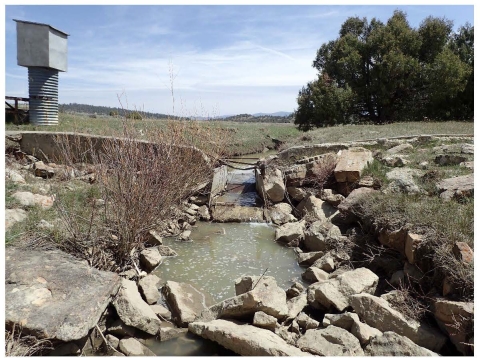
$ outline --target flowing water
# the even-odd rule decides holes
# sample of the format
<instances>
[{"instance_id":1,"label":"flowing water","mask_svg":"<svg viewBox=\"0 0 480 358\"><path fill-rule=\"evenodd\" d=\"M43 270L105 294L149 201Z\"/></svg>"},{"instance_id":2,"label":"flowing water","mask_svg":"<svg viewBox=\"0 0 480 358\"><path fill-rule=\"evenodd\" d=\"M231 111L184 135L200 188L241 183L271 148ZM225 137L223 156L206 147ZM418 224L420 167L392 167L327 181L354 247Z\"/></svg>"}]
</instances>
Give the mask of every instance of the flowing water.
<instances>
[{"instance_id":1,"label":"flowing water","mask_svg":"<svg viewBox=\"0 0 480 358\"><path fill-rule=\"evenodd\" d=\"M215 223L197 222L191 233L191 242L175 241L174 237L164 239L164 244L175 250L179 256L165 258L163 262L154 272L161 280L162 285L168 280L189 283L201 291L215 303L235 295L234 281L243 275L261 275L266 271L266 275L275 277L278 285L284 289L288 288L295 282L301 282L301 275L304 270L298 265L294 251L275 242L275 227L262 223ZM145 342L156 355L164 356L215 355L230 355L234 354L215 343L189 334L164 342L160 342L152 339ZM253 171L229 170L228 192L220 198L220 202L233 202L239 205L252 206L259 200L255 190L255 182Z\"/></svg>"}]
</instances>

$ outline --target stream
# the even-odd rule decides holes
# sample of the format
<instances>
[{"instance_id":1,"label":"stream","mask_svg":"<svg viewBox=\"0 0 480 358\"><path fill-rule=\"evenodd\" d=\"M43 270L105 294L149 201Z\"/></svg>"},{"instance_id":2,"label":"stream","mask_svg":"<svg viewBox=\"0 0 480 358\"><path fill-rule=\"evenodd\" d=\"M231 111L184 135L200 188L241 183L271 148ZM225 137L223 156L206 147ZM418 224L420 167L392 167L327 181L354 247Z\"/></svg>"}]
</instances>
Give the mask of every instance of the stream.
<instances>
[{"instance_id":1,"label":"stream","mask_svg":"<svg viewBox=\"0 0 480 358\"><path fill-rule=\"evenodd\" d=\"M176 241L172 238L165 238L163 243L178 252L177 257L166 257L163 262L154 272L161 280L161 286L168 280L189 283L201 291L215 303L235 295L234 281L243 275L261 275L266 271L265 275L275 277L278 285L286 290L295 282L302 282L301 275L304 270L298 265L294 251L275 242L275 226L263 223L214 223L197 221L190 236L191 242ZM146 345L158 356L218 355L230 355L234 354L215 343L189 333L162 343L154 339L147 340ZM226 194L218 200L222 202L234 202L238 205L253 206L259 201L255 190L255 180L253 170L230 170ZM245 160L247 166L253 160Z\"/></svg>"}]
</instances>

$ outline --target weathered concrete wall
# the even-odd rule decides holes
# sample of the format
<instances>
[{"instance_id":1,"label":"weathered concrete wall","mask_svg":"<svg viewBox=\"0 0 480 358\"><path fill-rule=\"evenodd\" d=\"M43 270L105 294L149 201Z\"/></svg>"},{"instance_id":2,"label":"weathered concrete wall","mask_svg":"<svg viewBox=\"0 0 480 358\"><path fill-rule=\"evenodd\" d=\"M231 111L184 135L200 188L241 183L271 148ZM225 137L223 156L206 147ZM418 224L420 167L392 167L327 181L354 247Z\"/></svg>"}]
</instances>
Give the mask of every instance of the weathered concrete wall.
<instances>
[{"instance_id":1,"label":"weathered concrete wall","mask_svg":"<svg viewBox=\"0 0 480 358\"><path fill-rule=\"evenodd\" d=\"M104 152L105 148L114 141L129 141L125 139L106 136L101 136L63 132L39 132L23 132L17 133L21 138L19 142L22 151L35 156L46 162L55 162L60 163L64 161L63 153L66 149L72 157L73 161L82 162L92 162L92 153L97 153ZM187 158L191 161L196 162L200 165L207 165L211 163L209 159L199 148L184 146L173 146L170 148L178 158ZM162 144L152 143L147 141L139 140L135 142L145 146L145 153L152 152L162 156Z\"/></svg>"},{"instance_id":2,"label":"weathered concrete wall","mask_svg":"<svg viewBox=\"0 0 480 358\"><path fill-rule=\"evenodd\" d=\"M214 197L220 193L224 190L227 183L228 176L227 167L224 165L220 167L215 169L214 171L212 183L209 200L209 207L212 204Z\"/></svg>"}]
</instances>

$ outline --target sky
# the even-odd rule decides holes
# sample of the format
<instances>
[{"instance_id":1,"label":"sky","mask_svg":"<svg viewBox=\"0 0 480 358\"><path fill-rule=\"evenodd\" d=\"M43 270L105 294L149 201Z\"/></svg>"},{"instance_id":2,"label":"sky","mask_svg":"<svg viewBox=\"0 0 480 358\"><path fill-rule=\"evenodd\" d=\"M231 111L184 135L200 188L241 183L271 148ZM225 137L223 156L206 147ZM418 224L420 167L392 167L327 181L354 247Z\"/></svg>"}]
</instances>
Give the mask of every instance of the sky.
<instances>
[{"instance_id":1,"label":"sky","mask_svg":"<svg viewBox=\"0 0 480 358\"><path fill-rule=\"evenodd\" d=\"M315 79L318 72L311 66L317 50L323 43L336 39L341 25L350 16L373 18L386 22L396 8L405 11L410 25L416 28L426 16L443 17L453 21L455 30L467 22L474 24L474 5L246 5L242 6L218 5L22 5L5 5L5 95L28 97L27 69L16 64L16 25L13 19L18 19L48 24L68 34L68 71L59 74L59 103L76 103L120 107L167 114L210 117L246 113L271 113L281 111L291 112L295 110L298 92L306 83Z\"/></svg>"}]
</instances>

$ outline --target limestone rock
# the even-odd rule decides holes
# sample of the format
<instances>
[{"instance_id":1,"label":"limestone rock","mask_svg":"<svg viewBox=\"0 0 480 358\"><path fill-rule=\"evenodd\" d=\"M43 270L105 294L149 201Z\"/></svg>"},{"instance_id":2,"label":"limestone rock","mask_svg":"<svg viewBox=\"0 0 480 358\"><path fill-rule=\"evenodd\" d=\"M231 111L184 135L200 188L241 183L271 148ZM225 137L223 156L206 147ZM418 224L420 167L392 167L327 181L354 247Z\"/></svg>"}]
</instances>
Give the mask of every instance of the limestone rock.
<instances>
[{"instance_id":1,"label":"limestone rock","mask_svg":"<svg viewBox=\"0 0 480 358\"><path fill-rule=\"evenodd\" d=\"M296 282L286 291L287 299L288 299L299 296L304 290L304 288L302 284L298 282Z\"/></svg>"},{"instance_id":2,"label":"limestone rock","mask_svg":"<svg viewBox=\"0 0 480 358\"><path fill-rule=\"evenodd\" d=\"M421 346L434 351L439 351L446 341L445 336L438 331L438 330L414 320L408 319L402 314L391 307L385 299L374 296L368 293L361 293L350 296L350 304L358 315L369 325L383 332L392 331L410 339L415 343Z\"/></svg>"},{"instance_id":3,"label":"limestone rock","mask_svg":"<svg viewBox=\"0 0 480 358\"><path fill-rule=\"evenodd\" d=\"M473 196L474 190L474 174L472 173L467 175L446 179L437 184L437 188L440 192L440 197L445 200L450 200L454 198L469 197Z\"/></svg>"},{"instance_id":4,"label":"limestone rock","mask_svg":"<svg viewBox=\"0 0 480 358\"><path fill-rule=\"evenodd\" d=\"M162 305L160 304L156 304L151 306L150 306L152 310L159 318L161 317L166 320L168 320L168 321L172 319L172 315L170 310Z\"/></svg>"},{"instance_id":5,"label":"limestone rock","mask_svg":"<svg viewBox=\"0 0 480 358\"><path fill-rule=\"evenodd\" d=\"M443 166L448 165L457 165L468 160L466 156L455 155L453 154L443 154L435 157L434 162L439 165Z\"/></svg>"},{"instance_id":6,"label":"limestone rock","mask_svg":"<svg viewBox=\"0 0 480 358\"><path fill-rule=\"evenodd\" d=\"M306 331L305 335L300 338L297 342L298 347L304 351L310 352L315 355L326 356L363 356L364 354L360 344L357 338L347 331L341 328L333 326L329 326L324 329L311 329Z\"/></svg>"},{"instance_id":7,"label":"limestone rock","mask_svg":"<svg viewBox=\"0 0 480 358\"><path fill-rule=\"evenodd\" d=\"M136 334L136 328L127 325L120 319L118 319L115 321L108 327L107 332L111 334L119 337L123 337L127 336L134 337Z\"/></svg>"},{"instance_id":8,"label":"limestone rock","mask_svg":"<svg viewBox=\"0 0 480 358\"><path fill-rule=\"evenodd\" d=\"M38 194L34 194L30 192L18 191L12 195L21 205L29 207L37 205L44 209L49 209L53 206L54 198L50 196L46 196Z\"/></svg>"},{"instance_id":9,"label":"limestone rock","mask_svg":"<svg viewBox=\"0 0 480 358\"><path fill-rule=\"evenodd\" d=\"M287 187L298 187L303 185L305 181L305 179L307 172L306 165L304 164L299 164L301 165L296 165L291 167L285 171L285 178Z\"/></svg>"},{"instance_id":10,"label":"limestone rock","mask_svg":"<svg viewBox=\"0 0 480 358\"><path fill-rule=\"evenodd\" d=\"M24 221L27 217L28 215L26 211L22 209L17 208L15 209L5 209L5 230L7 230L16 223L19 222Z\"/></svg>"},{"instance_id":11,"label":"limestone rock","mask_svg":"<svg viewBox=\"0 0 480 358\"><path fill-rule=\"evenodd\" d=\"M160 326L160 321L151 309L149 305L143 300L139 293L135 282L124 279L122 279L122 284L118 294L113 303L118 315L123 322L128 325L136 328L152 335L157 334Z\"/></svg>"},{"instance_id":12,"label":"limestone rock","mask_svg":"<svg viewBox=\"0 0 480 358\"><path fill-rule=\"evenodd\" d=\"M310 251L326 251L329 249L328 244L328 240L333 241L339 238L341 235L340 229L335 225L331 223L319 220L312 223L308 229L304 231L305 238L304 243L306 248Z\"/></svg>"},{"instance_id":13,"label":"limestone rock","mask_svg":"<svg viewBox=\"0 0 480 358\"><path fill-rule=\"evenodd\" d=\"M19 173L13 169L7 168L5 170L5 178L15 183L20 184L26 184L25 178Z\"/></svg>"},{"instance_id":14,"label":"limestone rock","mask_svg":"<svg viewBox=\"0 0 480 358\"><path fill-rule=\"evenodd\" d=\"M395 168L386 174L387 177L391 182L385 190L385 192L399 192L409 194L418 194L423 192L417 185L414 178L422 175L422 171L416 169L406 168Z\"/></svg>"},{"instance_id":15,"label":"limestone rock","mask_svg":"<svg viewBox=\"0 0 480 358\"><path fill-rule=\"evenodd\" d=\"M293 319L308 305L307 298L307 294L302 292L299 296L291 298L292 299L287 300L287 304L288 312L287 319Z\"/></svg>"},{"instance_id":16,"label":"limestone rock","mask_svg":"<svg viewBox=\"0 0 480 358\"><path fill-rule=\"evenodd\" d=\"M328 273L319 268L315 267L310 267L302 274L302 278L306 281L312 283L324 281L328 279Z\"/></svg>"},{"instance_id":17,"label":"limestone rock","mask_svg":"<svg viewBox=\"0 0 480 358\"><path fill-rule=\"evenodd\" d=\"M413 149L413 148L412 144L408 143L402 143L404 144L400 144L391 148L386 151L389 154L397 154L405 152L412 151Z\"/></svg>"},{"instance_id":18,"label":"limestone rock","mask_svg":"<svg viewBox=\"0 0 480 358\"><path fill-rule=\"evenodd\" d=\"M370 342L365 348L365 354L371 356L439 356L437 354L416 344L408 338L391 331L387 331L382 335L373 337Z\"/></svg>"},{"instance_id":19,"label":"limestone rock","mask_svg":"<svg viewBox=\"0 0 480 358\"><path fill-rule=\"evenodd\" d=\"M45 179L53 177L55 173L53 169L45 164L41 161L38 161L33 164L34 172L35 176L44 178Z\"/></svg>"},{"instance_id":20,"label":"limestone rock","mask_svg":"<svg viewBox=\"0 0 480 358\"><path fill-rule=\"evenodd\" d=\"M392 155L386 156L381 159L381 162L387 166L392 167L402 167L406 166L409 162L406 158L407 157L405 155L395 154Z\"/></svg>"},{"instance_id":21,"label":"limestone rock","mask_svg":"<svg viewBox=\"0 0 480 358\"><path fill-rule=\"evenodd\" d=\"M285 186L282 173L279 169L267 169L267 170L263 179L263 191L268 199L275 203L280 202L284 199L285 193ZM260 193L262 196L263 198L263 193Z\"/></svg>"},{"instance_id":22,"label":"limestone rock","mask_svg":"<svg viewBox=\"0 0 480 358\"><path fill-rule=\"evenodd\" d=\"M318 198L313 195L308 195L303 201L298 204L297 209L299 213L303 216L308 214L323 222L327 221L330 218L335 214L337 210L330 204Z\"/></svg>"},{"instance_id":23,"label":"limestone rock","mask_svg":"<svg viewBox=\"0 0 480 358\"><path fill-rule=\"evenodd\" d=\"M301 312L296 318L296 320L299 326L305 330L314 329L318 328L320 324L317 320L313 319L303 312Z\"/></svg>"},{"instance_id":24,"label":"limestone rock","mask_svg":"<svg viewBox=\"0 0 480 358\"><path fill-rule=\"evenodd\" d=\"M349 299L350 295L361 293L361 292L374 293L379 280L378 276L368 269L366 268L359 268L352 271L348 271L340 275L335 278L320 282L315 292L315 299L319 304L328 309L330 306L334 306L337 310L342 311L350 306Z\"/></svg>"},{"instance_id":25,"label":"limestone rock","mask_svg":"<svg viewBox=\"0 0 480 358\"><path fill-rule=\"evenodd\" d=\"M321 200L323 200L335 207L337 207L345 198L344 196L335 192L331 189L324 189L321 194Z\"/></svg>"},{"instance_id":26,"label":"limestone rock","mask_svg":"<svg viewBox=\"0 0 480 358\"><path fill-rule=\"evenodd\" d=\"M143 268L148 272L150 272L154 270L162 261L162 257L156 247L152 247L154 248L148 248L141 251L140 256L140 263L142 264L142 268Z\"/></svg>"},{"instance_id":27,"label":"limestone rock","mask_svg":"<svg viewBox=\"0 0 480 358\"><path fill-rule=\"evenodd\" d=\"M242 356L304 356L308 354L293 346L288 344L281 338L274 333L267 330L256 327L250 325L242 324L232 321L218 319L210 322L194 322L189 324L189 331L204 338L214 341Z\"/></svg>"},{"instance_id":28,"label":"limestone rock","mask_svg":"<svg viewBox=\"0 0 480 358\"><path fill-rule=\"evenodd\" d=\"M341 314L325 314L324 318L322 322L323 327L327 327L331 325L342 328L348 331L350 331L355 321L360 321L358 315L355 313L350 312L346 312Z\"/></svg>"},{"instance_id":29,"label":"limestone rock","mask_svg":"<svg viewBox=\"0 0 480 358\"><path fill-rule=\"evenodd\" d=\"M156 246L163 245L163 238L154 230L150 230L147 234L146 242L151 246Z\"/></svg>"},{"instance_id":30,"label":"limestone rock","mask_svg":"<svg viewBox=\"0 0 480 358\"><path fill-rule=\"evenodd\" d=\"M160 298L160 294L158 288L160 282L160 278L155 275L151 274L139 280L138 284L139 290L146 302L151 305L156 303Z\"/></svg>"},{"instance_id":31,"label":"limestone rock","mask_svg":"<svg viewBox=\"0 0 480 358\"><path fill-rule=\"evenodd\" d=\"M421 244L422 240L422 236L420 235L408 232L405 243L405 254L410 264L414 264L415 262L416 256L416 252L419 245Z\"/></svg>"},{"instance_id":32,"label":"limestone rock","mask_svg":"<svg viewBox=\"0 0 480 358\"><path fill-rule=\"evenodd\" d=\"M162 342L175 338L183 336L188 332L188 328L184 328L166 327L161 327L159 337L161 342ZM163 321L162 324L164 323Z\"/></svg>"},{"instance_id":33,"label":"limestone rock","mask_svg":"<svg viewBox=\"0 0 480 358\"><path fill-rule=\"evenodd\" d=\"M366 324L362 322L358 319L357 319L353 321L352 326L350 332L359 340L362 345L365 345L370 342L373 337L381 336L382 332L381 331Z\"/></svg>"},{"instance_id":34,"label":"limestone rock","mask_svg":"<svg viewBox=\"0 0 480 358\"><path fill-rule=\"evenodd\" d=\"M208 221L212 218L211 217L208 207L205 205L201 205L198 210L198 214L201 220Z\"/></svg>"},{"instance_id":35,"label":"limestone rock","mask_svg":"<svg viewBox=\"0 0 480 358\"><path fill-rule=\"evenodd\" d=\"M335 268L335 264L333 256L330 252L328 252L320 258L313 263L311 267L319 268L320 269L327 272L333 272Z\"/></svg>"},{"instance_id":36,"label":"limestone rock","mask_svg":"<svg viewBox=\"0 0 480 358\"><path fill-rule=\"evenodd\" d=\"M157 247L159 253L162 257L177 256L178 254L174 250L167 246L162 245Z\"/></svg>"},{"instance_id":37,"label":"limestone rock","mask_svg":"<svg viewBox=\"0 0 480 358\"><path fill-rule=\"evenodd\" d=\"M289 222L296 221L295 217L291 214L292 212L292 207L287 203L278 203L273 206L273 207L269 209L269 214L272 222L277 225L282 225Z\"/></svg>"},{"instance_id":38,"label":"limestone rock","mask_svg":"<svg viewBox=\"0 0 480 358\"><path fill-rule=\"evenodd\" d=\"M342 203L338 205L339 212L346 214L354 215L361 199L365 195L371 195L376 192L375 190L370 188L363 187L354 190L350 193Z\"/></svg>"},{"instance_id":39,"label":"limestone rock","mask_svg":"<svg viewBox=\"0 0 480 358\"><path fill-rule=\"evenodd\" d=\"M67 342L77 340L87 336L89 332L97 323L111 300L112 296L116 295L120 285L120 277L115 273L97 270L91 267L85 262L59 250L28 250L11 247L5 247L5 326L23 326L23 331L42 339L60 340Z\"/></svg>"},{"instance_id":40,"label":"limestone rock","mask_svg":"<svg viewBox=\"0 0 480 358\"><path fill-rule=\"evenodd\" d=\"M270 276L245 276L236 281L236 288L237 296L229 298L208 308L198 319L200 321L211 320L221 318L235 318L248 316L260 311L280 319L286 317L288 313L288 309L286 299L286 294L284 290L278 286L274 278ZM252 289L253 285L256 288Z\"/></svg>"},{"instance_id":41,"label":"limestone rock","mask_svg":"<svg viewBox=\"0 0 480 358\"><path fill-rule=\"evenodd\" d=\"M255 312L253 320L253 324L254 326L262 328L267 329L274 332L277 323L277 319L276 318L265 313L261 311L257 312Z\"/></svg>"},{"instance_id":42,"label":"limestone rock","mask_svg":"<svg viewBox=\"0 0 480 358\"><path fill-rule=\"evenodd\" d=\"M307 193L304 189L292 186L288 186L290 187L287 187L287 192L290 197L299 202L303 200L307 195Z\"/></svg>"},{"instance_id":43,"label":"limestone rock","mask_svg":"<svg viewBox=\"0 0 480 358\"><path fill-rule=\"evenodd\" d=\"M371 151L360 147L352 147L347 150L340 153L339 159L334 171L335 178L337 182L355 182L359 180L362 172L367 165L373 161L373 156Z\"/></svg>"},{"instance_id":44,"label":"limestone rock","mask_svg":"<svg viewBox=\"0 0 480 358\"><path fill-rule=\"evenodd\" d=\"M299 265L303 265L308 266L312 265L315 261L324 256L325 253L322 251L313 251L315 252L302 253L298 254L297 260L299 264Z\"/></svg>"},{"instance_id":45,"label":"limestone rock","mask_svg":"<svg viewBox=\"0 0 480 358\"><path fill-rule=\"evenodd\" d=\"M408 228L402 228L393 231L386 229L382 229L379 234L378 239L381 244L388 247L392 248L400 253L405 254L405 243L407 238Z\"/></svg>"},{"instance_id":46,"label":"limestone rock","mask_svg":"<svg viewBox=\"0 0 480 358\"><path fill-rule=\"evenodd\" d=\"M137 340L134 338L126 338L119 341L119 350L127 356L155 356L155 355L152 351Z\"/></svg>"},{"instance_id":47,"label":"limestone rock","mask_svg":"<svg viewBox=\"0 0 480 358\"><path fill-rule=\"evenodd\" d=\"M474 253L473 251L467 243L463 242L457 241L454 245L452 250L455 257L461 262L465 264L468 264L473 263L474 259Z\"/></svg>"},{"instance_id":48,"label":"limestone rock","mask_svg":"<svg viewBox=\"0 0 480 358\"><path fill-rule=\"evenodd\" d=\"M297 246L304 238L304 228L305 224L304 220L299 222L287 223L276 229L275 234L275 240L287 244L291 244L291 246Z\"/></svg>"},{"instance_id":49,"label":"limestone rock","mask_svg":"<svg viewBox=\"0 0 480 358\"><path fill-rule=\"evenodd\" d=\"M105 339L106 339L109 345L115 349L117 349L119 344L120 339L111 334L107 334L106 336L105 334Z\"/></svg>"},{"instance_id":50,"label":"limestone rock","mask_svg":"<svg viewBox=\"0 0 480 358\"><path fill-rule=\"evenodd\" d=\"M165 298L172 312L172 317L179 327L187 327L190 322L193 322L197 315L207 308L206 298L205 294L201 292L190 284L186 283L180 283L172 281L167 281L164 287L164 292Z\"/></svg>"}]
</instances>

